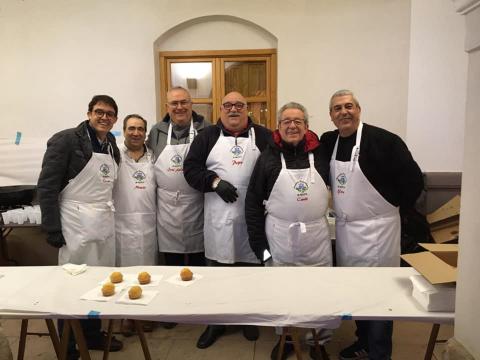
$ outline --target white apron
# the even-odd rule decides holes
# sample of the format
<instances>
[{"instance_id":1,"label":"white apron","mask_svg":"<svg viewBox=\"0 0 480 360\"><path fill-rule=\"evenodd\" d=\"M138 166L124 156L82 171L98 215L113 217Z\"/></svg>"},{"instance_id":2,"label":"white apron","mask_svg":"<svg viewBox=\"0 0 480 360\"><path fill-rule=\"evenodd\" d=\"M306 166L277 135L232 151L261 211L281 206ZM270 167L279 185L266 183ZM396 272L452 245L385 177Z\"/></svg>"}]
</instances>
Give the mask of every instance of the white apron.
<instances>
[{"instance_id":1,"label":"white apron","mask_svg":"<svg viewBox=\"0 0 480 360\"><path fill-rule=\"evenodd\" d=\"M326 214L328 207L328 190L323 180L315 168L313 153L308 153L310 167L303 169L287 169L283 154L281 154L282 169L265 204L267 212L265 223L265 230L273 260L274 266L332 266L332 250Z\"/></svg>"},{"instance_id":2,"label":"white apron","mask_svg":"<svg viewBox=\"0 0 480 360\"><path fill-rule=\"evenodd\" d=\"M205 221L204 225L205 247L205 257L222 263L231 264L236 262L259 263L249 244L245 215L245 197L251 174L260 152L255 143L255 134L254 129L250 128L248 138L224 136L222 130L216 144L212 149L207 159L206 164L207 169L213 171L223 180L227 181L237 188L238 198L234 203L225 203L216 192L205 193Z\"/></svg>"},{"instance_id":3,"label":"white apron","mask_svg":"<svg viewBox=\"0 0 480 360\"><path fill-rule=\"evenodd\" d=\"M112 199L112 191L117 171L117 165L111 154L93 153L91 159L76 177L70 180L59 196L60 212L62 231L66 244L59 251L59 266L67 263L84 264L95 266L115 266L115 238L114 209Z\"/></svg>"},{"instance_id":4,"label":"white apron","mask_svg":"<svg viewBox=\"0 0 480 360\"><path fill-rule=\"evenodd\" d=\"M336 257L338 266L400 266L400 219L398 207L394 206L384 199L365 177L359 165L360 144L362 135L363 123L360 122L356 136L356 144L353 149L350 162L337 161L336 156L338 144L338 138L334 148L330 164L330 175L336 220Z\"/></svg>"},{"instance_id":5,"label":"white apron","mask_svg":"<svg viewBox=\"0 0 480 360\"><path fill-rule=\"evenodd\" d=\"M116 266L156 265L157 242L156 237L156 186L154 174L153 163L149 161L145 162L138 162L128 159L122 159L118 174L118 178L114 188L116 240Z\"/></svg>"},{"instance_id":6,"label":"white apron","mask_svg":"<svg viewBox=\"0 0 480 360\"><path fill-rule=\"evenodd\" d=\"M204 251L203 237L204 197L202 193L189 186L184 177L183 170L183 163L196 133L192 121L189 133L189 144L171 145L172 123L168 127L167 144L155 162L155 173L157 185L157 227L159 251L171 253L196 253Z\"/></svg>"}]
</instances>

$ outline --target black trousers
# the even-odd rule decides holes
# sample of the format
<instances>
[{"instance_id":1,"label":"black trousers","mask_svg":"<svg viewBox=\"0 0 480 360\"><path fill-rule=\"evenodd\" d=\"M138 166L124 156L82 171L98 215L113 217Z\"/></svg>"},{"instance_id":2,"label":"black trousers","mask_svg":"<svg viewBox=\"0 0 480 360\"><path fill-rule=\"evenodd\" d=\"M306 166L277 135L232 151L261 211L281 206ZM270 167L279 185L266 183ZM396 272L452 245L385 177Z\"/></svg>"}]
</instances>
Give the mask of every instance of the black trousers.
<instances>
[{"instance_id":1,"label":"black trousers","mask_svg":"<svg viewBox=\"0 0 480 360\"><path fill-rule=\"evenodd\" d=\"M222 263L215 260L207 259L206 258L207 264L208 266L237 267L256 267L263 266L262 264L258 263L252 263L240 262L236 262L232 264Z\"/></svg>"},{"instance_id":2,"label":"black trousers","mask_svg":"<svg viewBox=\"0 0 480 360\"><path fill-rule=\"evenodd\" d=\"M204 252L199 252L197 253L185 253L187 254L179 253L164 253L165 263L168 266L206 266L206 261L205 257Z\"/></svg>"},{"instance_id":3,"label":"black trousers","mask_svg":"<svg viewBox=\"0 0 480 360\"><path fill-rule=\"evenodd\" d=\"M81 319L80 324L82 328L87 345L94 342L100 337L102 336L101 331L101 319ZM68 345L67 349L67 353L71 354L71 353L75 352L76 348L75 349L76 341L73 333L71 329L70 333ZM64 324L64 320L59 318L58 323L58 328L60 339L63 331Z\"/></svg>"},{"instance_id":4,"label":"black trousers","mask_svg":"<svg viewBox=\"0 0 480 360\"><path fill-rule=\"evenodd\" d=\"M357 327L356 334L358 341L362 346L362 347L368 351L370 360L391 360L392 348L393 321L383 321L361 320L357 320L356 323Z\"/></svg>"}]
</instances>

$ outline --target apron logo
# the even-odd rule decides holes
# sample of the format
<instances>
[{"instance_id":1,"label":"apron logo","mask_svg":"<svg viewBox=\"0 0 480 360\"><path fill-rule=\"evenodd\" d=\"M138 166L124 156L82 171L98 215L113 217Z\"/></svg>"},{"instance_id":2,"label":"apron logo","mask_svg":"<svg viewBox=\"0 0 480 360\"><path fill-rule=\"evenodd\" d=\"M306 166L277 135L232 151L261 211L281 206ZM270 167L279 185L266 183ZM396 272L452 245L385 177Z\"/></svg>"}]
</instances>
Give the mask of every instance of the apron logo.
<instances>
[{"instance_id":1,"label":"apron logo","mask_svg":"<svg viewBox=\"0 0 480 360\"><path fill-rule=\"evenodd\" d=\"M109 177L110 173L110 169L108 165L106 164L102 164L99 169L102 176L103 177Z\"/></svg>"},{"instance_id":2,"label":"apron logo","mask_svg":"<svg viewBox=\"0 0 480 360\"><path fill-rule=\"evenodd\" d=\"M169 172L183 172L183 159L181 155L177 154L176 154L170 159L171 163L171 167L170 165L167 170Z\"/></svg>"},{"instance_id":3,"label":"apron logo","mask_svg":"<svg viewBox=\"0 0 480 360\"><path fill-rule=\"evenodd\" d=\"M147 187L139 184L143 184L145 183L146 175L143 171L139 170L138 170L136 171L135 171L132 177L135 179L135 188L141 189L145 189Z\"/></svg>"},{"instance_id":4,"label":"apron logo","mask_svg":"<svg viewBox=\"0 0 480 360\"><path fill-rule=\"evenodd\" d=\"M346 173L340 173L336 178L338 184L337 187L337 194L341 194L345 193L345 192L347 181L348 180L346 175L344 174Z\"/></svg>"},{"instance_id":5,"label":"apron logo","mask_svg":"<svg viewBox=\"0 0 480 360\"><path fill-rule=\"evenodd\" d=\"M175 165L173 166L181 166L183 158L182 160L182 157L178 154L176 154L171 158L171 162Z\"/></svg>"},{"instance_id":6,"label":"apron logo","mask_svg":"<svg viewBox=\"0 0 480 360\"><path fill-rule=\"evenodd\" d=\"M241 166L243 163L243 155L244 151L243 148L237 145L236 145L232 147L230 151L233 155L232 165L235 166ZM241 160L236 160L236 159L240 159Z\"/></svg>"},{"instance_id":7,"label":"apron logo","mask_svg":"<svg viewBox=\"0 0 480 360\"><path fill-rule=\"evenodd\" d=\"M241 157L244 151L241 146L235 145L235 147L234 145L230 151L233 155L233 157L234 159L239 158Z\"/></svg>"},{"instance_id":8,"label":"apron logo","mask_svg":"<svg viewBox=\"0 0 480 360\"><path fill-rule=\"evenodd\" d=\"M141 170L137 170L133 175L133 179L134 178L136 183L144 183L146 178L146 174L142 171Z\"/></svg>"},{"instance_id":9,"label":"apron logo","mask_svg":"<svg viewBox=\"0 0 480 360\"><path fill-rule=\"evenodd\" d=\"M308 200L308 194L307 192L309 188L308 184L304 181L302 180L300 180L295 183L294 188L297 192L297 201L304 201Z\"/></svg>"},{"instance_id":10,"label":"apron logo","mask_svg":"<svg viewBox=\"0 0 480 360\"><path fill-rule=\"evenodd\" d=\"M100 165L99 172L100 170L101 178L102 178L101 181L105 183L106 182L112 182L112 180L110 176L110 168L107 164L103 163L105 164Z\"/></svg>"}]
</instances>

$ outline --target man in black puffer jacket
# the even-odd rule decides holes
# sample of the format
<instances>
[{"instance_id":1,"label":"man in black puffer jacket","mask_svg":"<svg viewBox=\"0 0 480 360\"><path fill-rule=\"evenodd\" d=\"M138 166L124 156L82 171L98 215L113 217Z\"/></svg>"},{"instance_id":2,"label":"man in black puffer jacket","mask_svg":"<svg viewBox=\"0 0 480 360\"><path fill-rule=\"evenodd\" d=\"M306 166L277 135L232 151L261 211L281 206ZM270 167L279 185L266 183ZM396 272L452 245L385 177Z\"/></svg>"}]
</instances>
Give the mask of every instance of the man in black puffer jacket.
<instances>
[{"instance_id":1,"label":"man in black puffer jacket","mask_svg":"<svg viewBox=\"0 0 480 360\"><path fill-rule=\"evenodd\" d=\"M329 196L327 186L329 166L327 158L316 134L308 129L308 113L303 105L292 102L283 106L278 112L278 129L273 134L273 141L259 157L251 177L246 197L245 211L250 245L258 259L262 261L264 249L270 249L274 266L332 266L332 248L326 216ZM283 350L282 359L287 357L293 350L293 345L287 341ZM280 340L272 351L271 358L276 359L278 355Z\"/></svg>"},{"instance_id":2,"label":"man in black puffer jacket","mask_svg":"<svg viewBox=\"0 0 480 360\"><path fill-rule=\"evenodd\" d=\"M329 164L328 159L325 155L324 147L320 145L317 135L308 129L308 112L300 103L288 103L279 110L279 129L273 133L272 141L258 159L252 175L247 193L245 208L250 244L257 257L261 260L265 249L270 249L266 231L266 218L268 214L268 207L263 202L268 200L282 170L282 164L281 155L285 158L286 170L309 169L309 153L312 153L314 160L314 167L323 182L315 183L315 186L321 186L325 197L322 201L328 199L328 193L324 184L328 182ZM296 201L300 204L305 205L310 202L305 200L300 191L293 189L294 181L290 187L295 191ZM294 262L277 259L273 253L273 262L294 264ZM293 209L287 209L291 216L295 216ZM294 111L293 117L286 115ZM295 179L296 174L290 172ZM288 123L284 120L293 120ZM306 183L311 188L312 184Z\"/></svg>"}]
</instances>

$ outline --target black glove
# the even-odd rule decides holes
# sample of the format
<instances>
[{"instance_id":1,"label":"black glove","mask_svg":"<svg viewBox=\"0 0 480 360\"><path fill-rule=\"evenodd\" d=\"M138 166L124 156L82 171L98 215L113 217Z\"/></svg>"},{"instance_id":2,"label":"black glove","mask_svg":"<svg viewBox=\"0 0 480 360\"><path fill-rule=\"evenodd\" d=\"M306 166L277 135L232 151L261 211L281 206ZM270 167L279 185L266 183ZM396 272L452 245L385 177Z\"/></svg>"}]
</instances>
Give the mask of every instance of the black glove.
<instances>
[{"instance_id":1,"label":"black glove","mask_svg":"<svg viewBox=\"0 0 480 360\"><path fill-rule=\"evenodd\" d=\"M47 243L56 248L60 248L64 245L66 244L65 240L61 231L57 231L59 232L54 232L48 233L47 239Z\"/></svg>"},{"instance_id":2,"label":"black glove","mask_svg":"<svg viewBox=\"0 0 480 360\"><path fill-rule=\"evenodd\" d=\"M238 197L237 190L233 185L226 181L222 180L221 179L215 190L215 191L222 199L223 200L228 203L232 203L236 201Z\"/></svg>"}]
</instances>

